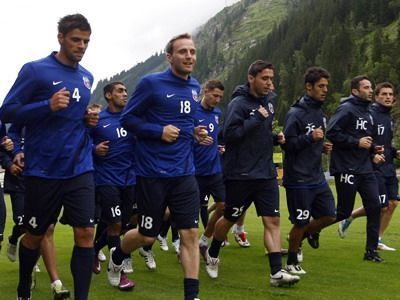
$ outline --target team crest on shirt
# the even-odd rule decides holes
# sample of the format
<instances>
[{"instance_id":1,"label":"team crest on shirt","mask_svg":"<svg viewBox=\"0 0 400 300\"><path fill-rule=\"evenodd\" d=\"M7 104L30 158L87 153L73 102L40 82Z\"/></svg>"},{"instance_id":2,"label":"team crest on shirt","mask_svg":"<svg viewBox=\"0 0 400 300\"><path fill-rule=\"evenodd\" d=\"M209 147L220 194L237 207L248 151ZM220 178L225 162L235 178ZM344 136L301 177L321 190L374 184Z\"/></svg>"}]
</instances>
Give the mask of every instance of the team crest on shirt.
<instances>
[{"instance_id":1,"label":"team crest on shirt","mask_svg":"<svg viewBox=\"0 0 400 300\"><path fill-rule=\"evenodd\" d=\"M215 123L218 124L219 124L219 118L216 114L215 116Z\"/></svg>"},{"instance_id":2,"label":"team crest on shirt","mask_svg":"<svg viewBox=\"0 0 400 300\"><path fill-rule=\"evenodd\" d=\"M194 89L192 89L192 97L194 101L199 102L200 100L198 96L198 94L196 90Z\"/></svg>"},{"instance_id":3,"label":"team crest on shirt","mask_svg":"<svg viewBox=\"0 0 400 300\"><path fill-rule=\"evenodd\" d=\"M268 103L268 107L271 113L274 114L274 108L272 103Z\"/></svg>"},{"instance_id":4,"label":"team crest on shirt","mask_svg":"<svg viewBox=\"0 0 400 300\"><path fill-rule=\"evenodd\" d=\"M83 77L83 82L86 88L90 90L91 90L91 83L88 77L84 76Z\"/></svg>"}]
</instances>

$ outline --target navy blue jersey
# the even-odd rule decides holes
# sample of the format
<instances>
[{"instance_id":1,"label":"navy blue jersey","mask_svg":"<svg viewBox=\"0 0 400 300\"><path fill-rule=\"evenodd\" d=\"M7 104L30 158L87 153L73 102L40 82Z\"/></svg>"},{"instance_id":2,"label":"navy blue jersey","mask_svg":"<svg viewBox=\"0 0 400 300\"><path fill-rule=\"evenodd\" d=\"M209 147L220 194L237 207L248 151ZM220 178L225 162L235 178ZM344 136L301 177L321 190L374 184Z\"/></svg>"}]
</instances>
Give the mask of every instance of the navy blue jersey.
<instances>
[{"instance_id":1,"label":"navy blue jersey","mask_svg":"<svg viewBox=\"0 0 400 300\"><path fill-rule=\"evenodd\" d=\"M370 150L358 147L360 138L368 136L373 137L375 133L374 122L371 114L369 110L369 106L370 102L353 96L343 100L332 116L328 124L326 136L333 144L333 149L331 154L330 173L333 175L339 173L364 174L373 172L373 168L370 154Z\"/></svg>"},{"instance_id":2,"label":"navy blue jersey","mask_svg":"<svg viewBox=\"0 0 400 300\"><path fill-rule=\"evenodd\" d=\"M396 156L396 149L392 146L394 124L390 112L392 108L385 107L377 103L375 103L370 106L370 111L373 117L376 127L376 135L372 138L374 138L374 144L379 145L383 145L384 147L385 162L380 164L374 164L375 169L380 172L382 176L388 177L392 176L396 176L396 169L394 165L393 160Z\"/></svg>"},{"instance_id":3,"label":"navy blue jersey","mask_svg":"<svg viewBox=\"0 0 400 300\"><path fill-rule=\"evenodd\" d=\"M137 175L145 177L172 177L188 175L194 175L193 153L194 133L194 115L199 105L198 95L200 91L200 86L197 80L191 77L186 80L175 76L170 69L164 72L147 75L140 80L121 116L121 123L124 128L133 132L137 138L136 155L136 167ZM170 124L180 129L179 137L174 143L168 143L162 140L163 127Z\"/></svg>"},{"instance_id":4,"label":"navy blue jersey","mask_svg":"<svg viewBox=\"0 0 400 300\"><path fill-rule=\"evenodd\" d=\"M273 147L276 142L272 129L272 124L275 112L274 105L274 100L275 94L268 94L267 96L256 98L249 93L249 85L237 86L233 94L232 99L228 106L225 120L223 126L223 137L226 149L223 160L223 171L225 179L235 180L273 179L277 177L276 169L272 159L273 151ZM268 112L268 116L266 119L258 110L261 104Z\"/></svg>"},{"instance_id":5,"label":"navy blue jersey","mask_svg":"<svg viewBox=\"0 0 400 300\"><path fill-rule=\"evenodd\" d=\"M98 156L94 153L95 180L95 184L99 185L127 186L136 184L136 178L134 169L135 157L134 153L135 149L135 138L132 133L125 130L120 123L120 117L121 113L113 113L106 109L100 113L100 117L98 125L90 131L93 139L94 146L104 141L109 141L109 148L108 153L104 156Z\"/></svg>"},{"instance_id":6,"label":"navy blue jersey","mask_svg":"<svg viewBox=\"0 0 400 300\"><path fill-rule=\"evenodd\" d=\"M315 185L325 181L322 166L321 159L323 147L323 140L315 141L312 137L312 133L314 129L321 128L325 133L326 119L321 108L323 102L314 100L306 95L291 107L286 116L284 130L285 139L286 141L283 147L285 151L283 166L284 170L283 182L285 186L292 185Z\"/></svg>"},{"instance_id":7,"label":"navy blue jersey","mask_svg":"<svg viewBox=\"0 0 400 300\"><path fill-rule=\"evenodd\" d=\"M204 176L216 174L222 172L221 164L220 155L218 151L218 142L219 124L221 113L220 108L206 109L200 105L195 115L195 126L202 125L207 126L208 135L212 137L214 141L212 145L202 145L195 141L194 154L195 172L196 176Z\"/></svg>"},{"instance_id":8,"label":"navy blue jersey","mask_svg":"<svg viewBox=\"0 0 400 300\"><path fill-rule=\"evenodd\" d=\"M86 172L93 170L90 138L84 119L86 108L89 102L93 76L79 64L75 67L67 66L58 61L54 53L40 60L28 63L23 66L14 84L5 99L0 111L0 119L8 123L14 123L18 125L25 125L25 159L24 176L36 176L51 179L60 179L71 178ZM51 96L64 87L70 92L70 102L67 108L52 113L49 105Z\"/></svg>"}]
</instances>

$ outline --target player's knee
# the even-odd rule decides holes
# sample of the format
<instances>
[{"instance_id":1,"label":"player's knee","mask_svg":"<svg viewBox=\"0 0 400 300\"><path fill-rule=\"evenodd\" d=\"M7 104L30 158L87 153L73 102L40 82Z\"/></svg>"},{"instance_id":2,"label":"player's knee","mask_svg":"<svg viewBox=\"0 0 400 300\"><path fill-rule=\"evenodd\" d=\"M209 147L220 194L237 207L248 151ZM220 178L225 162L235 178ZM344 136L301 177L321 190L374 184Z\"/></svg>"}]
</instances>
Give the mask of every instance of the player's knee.
<instances>
[{"instance_id":1,"label":"player's knee","mask_svg":"<svg viewBox=\"0 0 400 300\"><path fill-rule=\"evenodd\" d=\"M81 227L79 228L74 228L74 236L76 245L82 247L88 247L92 246L93 242L94 232L94 228L90 227Z\"/></svg>"}]
</instances>

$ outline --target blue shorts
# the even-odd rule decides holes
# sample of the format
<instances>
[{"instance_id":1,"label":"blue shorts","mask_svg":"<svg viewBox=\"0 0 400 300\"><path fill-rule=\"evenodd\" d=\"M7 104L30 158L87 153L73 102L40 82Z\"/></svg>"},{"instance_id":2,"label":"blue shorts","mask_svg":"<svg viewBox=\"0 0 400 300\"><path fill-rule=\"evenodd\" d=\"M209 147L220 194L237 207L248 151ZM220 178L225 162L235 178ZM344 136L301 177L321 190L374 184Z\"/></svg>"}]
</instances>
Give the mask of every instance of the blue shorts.
<instances>
[{"instance_id":1,"label":"blue shorts","mask_svg":"<svg viewBox=\"0 0 400 300\"><path fill-rule=\"evenodd\" d=\"M336 217L336 212L334 198L331 190L328 184L323 185L323 186L315 188L286 188L287 203L289 214L289 218L292 224L303 226L307 225L312 217L316 219L327 216Z\"/></svg>"},{"instance_id":2,"label":"blue shorts","mask_svg":"<svg viewBox=\"0 0 400 300\"><path fill-rule=\"evenodd\" d=\"M198 183L199 188L200 202L200 206L207 206L210 195L212 196L215 202L225 202L225 186L223 180L222 173L206 176L195 176Z\"/></svg>"},{"instance_id":3,"label":"blue shorts","mask_svg":"<svg viewBox=\"0 0 400 300\"><path fill-rule=\"evenodd\" d=\"M139 232L145 236L151 237L155 237L159 234L162 223L165 210L167 205L171 213L171 222L175 225L177 229L185 229L198 228L199 204L198 205L199 198L198 185L194 176L185 176L166 178L148 178L137 176L136 192L138 212L138 220Z\"/></svg>"},{"instance_id":4,"label":"blue shorts","mask_svg":"<svg viewBox=\"0 0 400 300\"><path fill-rule=\"evenodd\" d=\"M272 179L240 180L225 180L226 192L226 196L224 216L226 219L232 222L236 222L252 203L254 202L258 216L280 217L279 208L279 189L277 180L274 178Z\"/></svg>"},{"instance_id":5,"label":"blue shorts","mask_svg":"<svg viewBox=\"0 0 400 300\"><path fill-rule=\"evenodd\" d=\"M133 209L135 202L135 186L129 186L125 187L113 186L107 185L109 186L96 186L96 205L100 207L100 220L108 224L114 224L118 223L127 224L130 218L134 212Z\"/></svg>"},{"instance_id":6,"label":"blue shorts","mask_svg":"<svg viewBox=\"0 0 400 300\"><path fill-rule=\"evenodd\" d=\"M24 212L24 224L29 232L34 235L42 235L47 231L49 224L55 224L63 206L63 216L64 222L74 227L93 227L95 222L94 218L95 210L95 203L93 174L89 172L70 179L48 179L37 177L26 177L25 182L26 190Z\"/></svg>"},{"instance_id":7,"label":"blue shorts","mask_svg":"<svg viewBox=\"0 0 400 300\"><path fill-rule=\"evenodd\" d=\"M397 201L399 200L398 189L398 181L397 177L393 176L387 177L381 175L380 173L376 172L375 174L378 182L379 192L379 197L381 205L382 208L387 207L388 207L389 203L389 201Z\"/></svg>"}]
</instances>

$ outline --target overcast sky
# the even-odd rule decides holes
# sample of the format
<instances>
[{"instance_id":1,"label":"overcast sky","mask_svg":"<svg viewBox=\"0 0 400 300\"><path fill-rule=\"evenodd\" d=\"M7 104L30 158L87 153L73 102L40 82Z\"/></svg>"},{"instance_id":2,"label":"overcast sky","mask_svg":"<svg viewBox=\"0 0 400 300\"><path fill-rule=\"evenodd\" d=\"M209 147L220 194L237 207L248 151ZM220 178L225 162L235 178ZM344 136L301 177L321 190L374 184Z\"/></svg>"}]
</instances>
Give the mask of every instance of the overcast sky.
<instances>
[{"instance_id":1,"label":"overcast sky","mask_svg":"<svg viewBox=\"0 0 400 300\"><path fill-rule=\"evenodd\" d=\"M100 0L96 1L72 0L65 1L43 0L18 0L10 1L6 0L0 2L0 10L2 14L0 21L1 53L0 86L0 104L14 82L19 71L24 63L49 55L51 51L59 49L57 38L57 21L64 15L75 13L81 13L87 17L92 27L91 41L81 64L93 73L96 81L109 77L123 70L127 70L139 62L143 61L156 52L162 50L169 38L183 32L192 32L226 6L231 5L239 0L124 0L108 1Z\"/></svg>"}]
</instances>

